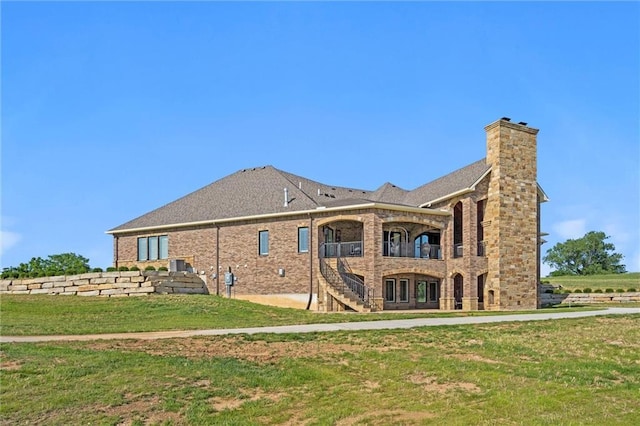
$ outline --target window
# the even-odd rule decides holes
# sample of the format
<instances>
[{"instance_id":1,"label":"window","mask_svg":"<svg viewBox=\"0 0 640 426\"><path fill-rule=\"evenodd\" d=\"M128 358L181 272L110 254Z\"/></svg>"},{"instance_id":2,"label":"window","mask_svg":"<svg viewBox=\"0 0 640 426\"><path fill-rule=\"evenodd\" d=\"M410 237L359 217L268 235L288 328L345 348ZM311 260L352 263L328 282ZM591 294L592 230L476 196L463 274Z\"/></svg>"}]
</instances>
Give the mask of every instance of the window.
<instances>
[{"instance_id":1,"label":"window","mask_svg":"<svg viewBox=\"0 0 640 426\"><path fill-rule=\"evenodd\" d=\"M436 282L429 282L429 301L432 302L437 302L439 296L438 293L438 283Z\"/></svg>"},{"instance_id":2,"label":"window","mask_svg":"<svg viewBox=\"0 0 640 426\"><path fill-rule=\"evenodd\" d=\"M158 260L158 236L148 237L149 249L149 260Z\"/></svg>"},{"instance_id":3,"label":"window","mask_svg":"<svg viewBox=\"0 0 640 426\"><path fill-rule=\"evenodd\" d=\"M264 256L268 255L269 253L269 233L268 229L263 231L259 231L259 255Z\"/></svg>"},{"instance_id":4,"label":"window","mask_svg":"<svg viewBox=\"0 0 640 426\"><path fill-rule=\"evenodd\" d=\"M298 252L301 253L305 253L309 251L309 231L308 227L302 227L298 228Z\"/></svg>"},{"instance_id":5,"label":"window","mask_svg":"<svg viewBox=\"0 0 640 426\"><path fill-rule=\"evenodd\" d=\"M138 238L138 261L143 261L148 260L148 239L145 237L141 238Z\"/></svg>"},{"instance_id":6,"label":"window","mask_svg":"<svg viewBox=\"0 0 640 426\"><path fill-rule=\"evenodd\" d=\"M164 235L165 236L157 236L141 237L137 239L137 261L143 261L165 259L169 258L168 251L168 236Z\"/></svg>"},{"instance_id":7,"label":"window","mask_svg":"<svg viewBox=\"0 0 640 426\"><path fill-rule=\"evenodd\" d=\"M159 255L160 259L166 259L169 257L168 250L168 236L160 236L159 239Z\"/></svg>"},{"instance_id":8,"label":"window","mask_svg":"<svg viewBox=\"0 0 640 426\"><path fill-rule=\"evenodd\" d=\"M389 279L385 280L385 301L390 302L395 302L395 279Z\"/></svg>"},{"instance_id":9,"label":"window","mask_svg":"<svg viewBox=\"0 0 640 426\"><path fill-rule=\"evenodd\" d=\"M409 280L405 279L401 279L399 282L399 301L402 302L408 302L409 300Z\"/></svg>"}]
</instances>

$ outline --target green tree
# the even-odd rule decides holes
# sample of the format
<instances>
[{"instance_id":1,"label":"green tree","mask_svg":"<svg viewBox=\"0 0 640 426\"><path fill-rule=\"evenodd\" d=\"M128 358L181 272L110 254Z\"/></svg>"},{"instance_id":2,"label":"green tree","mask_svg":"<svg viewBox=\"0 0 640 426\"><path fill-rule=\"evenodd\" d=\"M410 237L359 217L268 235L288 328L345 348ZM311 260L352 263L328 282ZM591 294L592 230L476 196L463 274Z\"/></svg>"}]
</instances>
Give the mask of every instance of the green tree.
<instances>
[{"instance_id":1,"label":"green tree","mask_svg":"<svg viewBox=\"0 0 640 426\"><path fill-rule=\"evenodd\" d=\"M74 253L63 253L61 254L51 255L46 259L39 257L34 257L27 263L21 263L16 267L12 267L4 268L2 272L2 278L16 278L63 275L73 275L87 272L90 270L89 259Z\"/></svg>"},{"instance_id":2,"label":"green tree","mask_svg":"<svg viewBox=\"0 0 640 426\"><path fill-rule=\"evenodd\" d=\"M624 255L615 252L615 245L604 241L610 237L603 232L590 231L581 238L568 240L563 243L558 243L546 252L543 261L555 269L550 275L590 275L612 273L626 273L625 265L620 263Z\"/></svg>"}]
</instances>

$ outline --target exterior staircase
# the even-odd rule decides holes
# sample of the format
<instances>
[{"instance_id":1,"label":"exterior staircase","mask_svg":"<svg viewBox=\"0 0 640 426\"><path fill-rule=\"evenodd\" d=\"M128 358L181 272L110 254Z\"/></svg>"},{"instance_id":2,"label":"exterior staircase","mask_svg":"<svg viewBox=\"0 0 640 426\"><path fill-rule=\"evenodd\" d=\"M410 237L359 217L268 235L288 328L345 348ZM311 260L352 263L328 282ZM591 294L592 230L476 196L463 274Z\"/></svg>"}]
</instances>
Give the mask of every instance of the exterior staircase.
<instances>
[{"instance_id":1,"label":"exterior staircase","mask_svg":"<svg viewBox=\"0 0 640 426\"><path fill-rule=\"evenodd\" d=\"M357 312L370 312L374 311L373 300L373 292L358 276L354 275L345 260L339 258L335 259L335 268L324 258L320 258L320 269L322 277L325 281L327 292L339 303Z\"/></svg>"}]
</instances>

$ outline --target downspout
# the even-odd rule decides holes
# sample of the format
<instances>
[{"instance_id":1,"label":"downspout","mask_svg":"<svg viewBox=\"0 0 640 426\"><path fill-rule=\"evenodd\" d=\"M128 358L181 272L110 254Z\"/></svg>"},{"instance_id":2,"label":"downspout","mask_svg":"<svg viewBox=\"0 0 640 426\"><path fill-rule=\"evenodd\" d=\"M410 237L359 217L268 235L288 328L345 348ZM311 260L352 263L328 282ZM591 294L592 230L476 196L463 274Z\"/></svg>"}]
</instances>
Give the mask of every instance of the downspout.
<instances>
[{"instance_id":1,"label":"downspout","mask_svg":"<svg viewBox=\"0 0 640 426\"><path fill-rule=\"evenodd\" d=\"M313 246L313 220L310 213L309 216L309 262L310 260L309 269L309 297L307 305L305 309L309 310L312 302L313 294L313 251L314 253Z\"/></svg>"},{"instance_id":2,"label":"downspout","mask_svg":"<svg viewBox=\"0 0 640 426\"><path fill-rule=\"evenodd\" d=\"M119 237L115 236L114 237L114 260L113 258L114 267L118 268L119 244Z\"/></svg>"},{"instance_id":3,"label":"downspout","mask_svg":"<svg viewBox=\"0 0 640 426\"><path fill-rule=\"evenodd\" d=\"M216 264L215 268L216 286L216 295L220 295L219 284L220 267L219 264L219 249L220 243L219 239L220 233L220 228L218 224L215 224L216 228Z\"/></svg>"}]
</instances>

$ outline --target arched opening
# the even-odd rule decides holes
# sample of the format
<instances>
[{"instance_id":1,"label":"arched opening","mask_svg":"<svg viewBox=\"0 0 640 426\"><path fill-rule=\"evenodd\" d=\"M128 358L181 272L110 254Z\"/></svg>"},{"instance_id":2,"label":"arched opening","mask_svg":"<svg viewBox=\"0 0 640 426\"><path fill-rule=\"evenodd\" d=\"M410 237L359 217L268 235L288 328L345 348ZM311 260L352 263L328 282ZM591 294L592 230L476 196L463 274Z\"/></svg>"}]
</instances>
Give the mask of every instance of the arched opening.
<instances>
[{"instance_id":1,"label":"arched opening","mask_svg":"<svg viewBox=\"0 0 640 426\"><path fill-rule=\"evenodd\" d=\"M433 259L441 259L440 237L440 233L432 232L424 232L416 237L414 240L414 257L418 258Z\"/></svg>"},{"instance_id":2,"label":"arched opening","mask_svg":"<svg viewBox=\"0 0 640 426\"><path fill-rule=\"evenodd\" d=\"M325 258L342 257L362 257L364 248L363 240L364 232L362 222L347 220L332 222L324 225L319 228L320 256Z\"/></svg>"},{"instance_id":3,"label":"arched opening","mask_svg":"<svg viewBox=\"0 0 640 426\"><path fill-rule=\"evenodd\" d=\"M464 283L462 275L456 274L454 277L454 291L455 309L462 309L462 303L464 287Z\"/></svg>"},{"instance_id":4,"label":"arched opening","mask_svg":"<svg viewBox=\"0 0 640 426\"><path fill-rule=\"evenodd\" d=\"M458 202L454 207L454 225L453 223L454 250L453 257L462 257L463 253L463 209L462 202Z\"/></svg>"}]
</instances>

